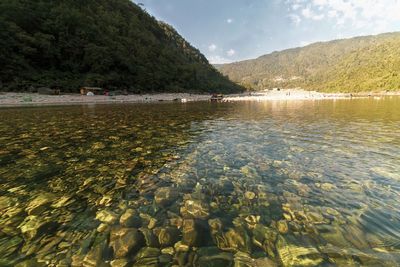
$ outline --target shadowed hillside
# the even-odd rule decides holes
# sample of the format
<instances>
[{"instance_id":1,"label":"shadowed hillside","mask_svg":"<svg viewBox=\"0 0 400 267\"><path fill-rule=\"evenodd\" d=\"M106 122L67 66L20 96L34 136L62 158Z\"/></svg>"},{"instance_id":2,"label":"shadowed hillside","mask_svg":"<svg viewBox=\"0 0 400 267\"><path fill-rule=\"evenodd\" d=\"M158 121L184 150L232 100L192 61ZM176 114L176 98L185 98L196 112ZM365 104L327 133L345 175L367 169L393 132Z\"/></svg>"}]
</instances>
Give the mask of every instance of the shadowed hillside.
<instances>
[{"instance_id":1,"label":"shadowed hillside","mask_svg":"<svg viewBox=\"0 0 400 267\"><path fill-rule=\"evenodd\" d=\"M291 49L262 56L256 59L217 66L223 74L227 75L233 80L250 89L261 89L277 87L288 88L299 87L327 92L350 92L392 90L400 90L400 33L388 33L375 36L370 36L312 44L306 47Z\"/></svg>"},{"instance_id":2,"label":"shadowed hillside","mask_svg":"<svg viewBox=\"0 0 400 267\"><path fill-rule=\"evenodd\" d=\"M231 82L211 66L203 55L186 41L170 26L157 20L129 0L44 0L34 1L12 0L1 0L0 5L0 90L21 91L40 86L59 87L64 91L76 92L80 86L98 86L117 89L127 89L132 92L241 92L241 87Z\"/></svg>"}]
</instances>

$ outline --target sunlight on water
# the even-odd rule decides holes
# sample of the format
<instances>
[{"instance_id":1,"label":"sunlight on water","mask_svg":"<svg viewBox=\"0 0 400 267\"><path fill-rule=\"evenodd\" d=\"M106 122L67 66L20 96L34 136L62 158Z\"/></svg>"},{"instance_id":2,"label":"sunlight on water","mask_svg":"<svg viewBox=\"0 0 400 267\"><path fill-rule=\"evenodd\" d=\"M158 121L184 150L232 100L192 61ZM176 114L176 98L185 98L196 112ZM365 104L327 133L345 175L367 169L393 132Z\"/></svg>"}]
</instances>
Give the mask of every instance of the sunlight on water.
<instances>
[{"instance_id":1,"label":"sunlight on water","mask_svg":"<svg viewBox=\"0 0 400 267\"><path fill-rule=\"evenodd\" d=\"M11 266L20 263L24 266L136 266L341 266L400 266L400 98L366 99L313 101L123 105L92 105L66 107L0 108L0 265Z\"/></svg>"}]
</instances>

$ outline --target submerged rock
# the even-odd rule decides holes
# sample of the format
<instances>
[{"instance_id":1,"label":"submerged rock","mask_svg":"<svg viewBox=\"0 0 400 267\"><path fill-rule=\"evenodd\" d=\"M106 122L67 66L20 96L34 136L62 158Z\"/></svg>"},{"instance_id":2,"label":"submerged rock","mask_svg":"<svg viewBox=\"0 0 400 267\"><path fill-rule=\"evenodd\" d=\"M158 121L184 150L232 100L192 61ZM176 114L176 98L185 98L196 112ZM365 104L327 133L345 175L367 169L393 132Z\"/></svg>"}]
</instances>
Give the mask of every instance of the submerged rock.
<instances>
[{"instance_id":1,"label":"submerged rock","mask_svg":"<svg viewBox=\"0 0 400 267\"><path fill-rule=\"evenodd\" d=\"M200 267L206 266L209 267L230 266L232 266L233 262L233 256L231 253L225 252L221 252L218 248L214 247L203 247L198 250L196 255L196 259L193 266Z\"/></svg>"},{"instance_id":2,"label":"submerged rock","mask_svg":"<svg viewBox=\"0 0 400 267\"><path fill-rule=\"evenodd\" d=\"M25 219L20 226L21 232L25 237L28 240L36 238L44 234L51 234L56 230L59 225L59 223L47 218L43 218L36 216L32 216L25 217Z\"/></svg>"},{"instance_id":3,"label":"submerged rock","mask_svg":"<svg viewBox=\"0 0 400 267\"><path fill-rule=\"evenodd\" d=\"M277 228L280 233L283 234L287 233L289 229L288 226L287 222L285 220L281 220L277 222Z\"/></svg>"},{"instance_id":4,"label":"submerged rock","mask_svg":"<svg viewBox=\"0 0 400 267\"><path fill-rule=\"evenodd\" d=\"M98 244L91 249L86 255L83 259L82 265L86 267L90 267L107 266L104 259L105 255L105 251L107 250L107 244L104 240L102 243ZM74 266L74 265L75 264L71 265Z\"/></svg>"},{"instance_id":5,"label":"submerged rock","mask_svg":"<svg viewBox=\"0 0 400 267\"><path fill-rule=\"evenodd\" d=\"M101 222L108 224L114 224L117 220L117 214L116 214L113 212L106 210L102 210L96 213L96 219L100 221Z\"/></svg>"},{"instance_id":6,"label":"submerged rock","mask_svg":"<svg viewBox=\"0 0 400 267\"><path fill-rule=\"evenodd\" d=\"M186 219L183 221L182 232L182 242L189 246L195 246L198 242L199 238L199 234L196 228L196 223L194 219Z\"/></svg>"},{"instance_id":7,"label":"submerged rock","mask_svg":"<svg viewBox=\"0 0 400 267\"><path fill-rule=\"evenodd\" d=\"M121 216L119 221L121 225L121 226L131 228L129 227L139 228L141 225L141 219L140 217L135 210L131 209L127 209Z\"/></svg>"},{"instance_id":8,"label":"submerged rock","mask_svg":"<svg viewBox=\"0 0 400 267\"><path fill-rule=\"evenodd\" d=\"M20 246L23 242L23 239L17 236L14 237L4 242L3 240L0 244L0 253L1 257L5 258L11 255L18 250Z\"/></svg>"},{"instance_id":9,"label":"submerged rock","mask_svg":"<svg viewBox=\"0 0 400 267\"><path fill-rule=\"evenodd\" d=\"M246 191L244 195L245 195L245 197L249 200L253 200L256 196L256 194L254 192L250 191Z\"/></svg>"},{"instance_id":10,"label":"submerged rock","mask_svg":"<svg viewBox=\"0 0 400 267\"><path fill-rule=\"evenodd\" d=\"M276 246L277 251L283 266L317 266L322 263L324 259L320 253L315 247L309 246L306 247L287 242L286 239L281 236L278 239Z\"/></svg>"},{"instance_id":11,"label":"submerged rock","mask_svg":"<svg viewBox=\"0 0 400 267\"><path fill-rule=\"evenodd\" d=\"M207 219L209 216L209 206L207 203L200 200L196 200L188 199L190 200L186 200L180 210L181 214L184 218L190 218Z\"/></svg>"},{"instance_id":12,"label":"submerged rock","mask_svg":"<svg viewBox=\"0 0 400 267\"><path fill-rule=\"evenodd\" d=\"M178 229L174 227L168 227L164 228L158 228L154 229L154 231L158 237L159 245L160 243L161 247L167 247L171 246L176 243L179 239L180 237L180 233Z\"/></svg>"},{"instance_id":13,"label":"submerged rock","mask_svg":"<svg viewBox=\"0 0 400 267\"><path fill-rule=\"evenodd\" d=\"M165 207L171 204L177 199L179 195L179 190L178 192L177 188L169 187L161 187L156 190L154 197L155 202L159 205Z\"/></svg>"},{"instance_id":14,"label":"submerged rock","mask_svg":"<svg viewBox=\"0 0 400 267\"><path fill-rule=\"evenodd\" d=\"M110 237L110 245L113 249L115 258L122 258L126 256L130 253L133 253L139 250L144 244L144 239L142 234L135 228L115 228L111 230Z\"/></svg>"},{"instance_id":15,"label":"submerged rock","mask_svg":"<svg viewBox=\"0 0 400 267\"><path fill-rule=\"evenodd\" d=\"M232 228L225 233L225 237L230 250L236 251L240 251L244 252L251 253L252 250L251 245L251 240L249 236L245 230L243 229L234 229Z\"/></svg>"},{"instance_id":16,"label":"submerged rock","mask_svg":"<svg viewBox=\"0 0 400 267\"><path fill-rule=\"evenodd\" d=\"M27 206L25 210L30 215L40 215L43 211L47 209L51 202L53 202L55 198L55 196L51 194L47 193L42 193L31 201L30 202Z\"/></svg>"},{"instance_id":17,"label":"submerged rock","mask_svg":"<svg viewBox=\"0 0 400 267\"><path fill-rule=\"evenodd\" d=\"M157 248L145 247L139 251L135 257L135 262L133 266L137 267L148 266L158 266L159 264L160 249Z\"/></svg>"}]
</instances>

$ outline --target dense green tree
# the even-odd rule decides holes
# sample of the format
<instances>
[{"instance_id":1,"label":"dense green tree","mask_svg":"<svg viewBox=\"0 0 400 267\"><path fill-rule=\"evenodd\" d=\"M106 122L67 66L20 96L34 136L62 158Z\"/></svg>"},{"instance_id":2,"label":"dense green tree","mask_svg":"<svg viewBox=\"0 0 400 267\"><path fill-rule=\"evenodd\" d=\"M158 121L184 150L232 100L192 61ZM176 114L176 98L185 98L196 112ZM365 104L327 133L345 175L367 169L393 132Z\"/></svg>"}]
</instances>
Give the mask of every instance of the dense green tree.
<instances>
[{"instance_id":1,"label":"dense green tree","mask_svg":"<svg viewBox=\"0 0 400 267\"><path fill-rule=\"evenodd\" d=\"M25 90L31 87L50 86L60 86L64 91L77 92L80 86L99 86L109 88L127 89L133 92L183 91L188 92L240 92L243 88L233 83L219 73L200 52L183 39L171 26L158 21L129 0L39 0L35 1L23 0L1 0L0 5L0 81L4 90Z\"/></svg>"}]
</instances>

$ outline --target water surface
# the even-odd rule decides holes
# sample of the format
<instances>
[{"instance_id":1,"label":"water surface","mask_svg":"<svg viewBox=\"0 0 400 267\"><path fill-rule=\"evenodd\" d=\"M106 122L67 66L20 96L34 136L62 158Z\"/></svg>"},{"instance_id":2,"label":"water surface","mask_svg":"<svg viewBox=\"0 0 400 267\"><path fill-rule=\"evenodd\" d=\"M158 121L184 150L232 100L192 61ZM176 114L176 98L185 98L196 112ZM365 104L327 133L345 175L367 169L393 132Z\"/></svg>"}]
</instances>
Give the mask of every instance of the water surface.
<instances>
[{"instance_id":1,"label":"water surface","mask_svg":"<svg viewBox=\"0 0 400 267\"><path fill-rule=\"evenodd\" d=\"M0 265L30 264L38 266L188 266L400 266L400 98L308 101L286 101L222 103L96 105L61 107L0 108Z\"/></svg>"}]
</instances>

